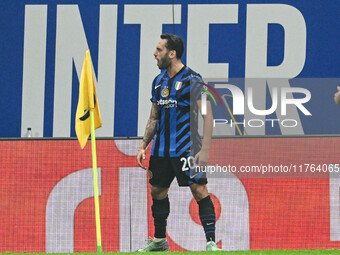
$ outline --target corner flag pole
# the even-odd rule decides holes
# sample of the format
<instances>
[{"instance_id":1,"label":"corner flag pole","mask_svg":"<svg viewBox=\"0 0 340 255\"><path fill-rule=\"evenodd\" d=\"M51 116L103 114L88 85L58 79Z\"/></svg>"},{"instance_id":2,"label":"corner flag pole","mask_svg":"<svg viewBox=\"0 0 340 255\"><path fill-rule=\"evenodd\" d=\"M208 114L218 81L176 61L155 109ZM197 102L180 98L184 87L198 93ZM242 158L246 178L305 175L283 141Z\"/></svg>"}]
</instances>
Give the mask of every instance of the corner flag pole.
<instances>
[{"instance_id":1,"label":"corner flag pole","mask_svg":"<svg viewBox=\"0 0 340 255\"><path fill-rule=\"evenodd\" d=\"M95 138L95 133L94 114L93 109L90 110L91 128L91 135L92 155L93 171L94 191L95 211L96 227L97 245L97 249L98 253L102 253L101 234L100 216L99 203L98 180L97 165L96 145Z\"/></svg>"},{"instance_id":2,"label":"corner flag pole","mask_svg":"<svg viewBox=\"0 0 340 255\"><path fill-rule=\"evenodd\" d=\"M88 140L89 135L91 135L92 154L93 176L94 191L95 213L96 230L97 244L97 249L98 253L102 253L101 234L100 219L99 202L98 181L97 164L97 160L95 138L95 129L100 128L102 125L99 106L95 88L90 51L87 49L85 56L80 79L79 88L79 96L76 115L75 128L77 136L81 149L84 149Z\"/></svg>"}]
</instances>

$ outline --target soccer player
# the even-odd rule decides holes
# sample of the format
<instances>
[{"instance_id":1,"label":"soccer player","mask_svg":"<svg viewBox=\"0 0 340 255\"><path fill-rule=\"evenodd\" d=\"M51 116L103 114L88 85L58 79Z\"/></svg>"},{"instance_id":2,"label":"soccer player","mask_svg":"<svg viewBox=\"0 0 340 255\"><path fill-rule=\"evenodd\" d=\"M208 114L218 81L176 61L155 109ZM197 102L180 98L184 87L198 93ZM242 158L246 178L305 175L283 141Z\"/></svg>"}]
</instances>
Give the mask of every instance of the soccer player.
<instances>
[{"instance_id":1,"label":"soccer player","mask_svg":"<svg viewBox=\"0 0 340 255\"><path fill-rule=\"evenodd\" d=\"M142 162L145 157L145 151L150 142L154 138L149 165L149 180L153 202L151 209L154 220L155 231L154 236L145 248L138 250L142 252L157 251L169 251L169 245L166 239L166 226L170 208L168 192L171 183L176 176L179 186L189 186L193 195L199 206L199 215L205 234L207 242L206 251L219 251L215 243L215 209L207 189L207 180L202 172L192 172L193 169L184 171L185 167L197 161L200 166L204 166L208 164L209 148L212 134L213 120L210 102L207 100L206 108L207 114L203 115L204 122L203 131L203 141L202 145L197 128L197 121L190 123L190 117L197 116L198 109L201 109L201 96L202 80L201 76L182 63L181 59L184 49L184 43L179 36L171 34L162 34L154 52L154 56L161 72L154 80L152 84L151 113L146 128L143 140L137 156L137 161L140 167L146 169Z\"/></svg>"}]
</instances>

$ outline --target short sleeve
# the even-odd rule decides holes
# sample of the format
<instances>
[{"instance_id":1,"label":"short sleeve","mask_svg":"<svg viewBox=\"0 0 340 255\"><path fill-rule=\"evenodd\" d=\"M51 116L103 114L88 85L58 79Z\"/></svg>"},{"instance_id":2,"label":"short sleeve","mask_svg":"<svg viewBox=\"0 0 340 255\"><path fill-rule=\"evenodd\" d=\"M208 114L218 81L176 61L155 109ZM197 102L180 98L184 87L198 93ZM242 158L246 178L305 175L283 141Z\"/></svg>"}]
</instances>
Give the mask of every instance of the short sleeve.
<instances>
[{"instance_id":1,"label":"short sleeve","mask_svg":"<svg viewBox=\"0 0 340 255\"><path fill-rule=\"evenodd\" d=\"M203 81L201 77L199 76L194 76L190 81L190 97L192 101L196 101L201 99L201 94L204 93L204 89L206 89L206 86L205 86Z\"/></svg>"},{"instance_id":2,"label":"short sleeve","mask_svg":"<svg viewBox=\"0 0 340 255\"><path fill-rule=\"evenodd\" d=\"M156 92L155 88L158 75L153 81L152 83L151 96L150 101L153 102L157 102Z\"/></svg>"}]
</instances>

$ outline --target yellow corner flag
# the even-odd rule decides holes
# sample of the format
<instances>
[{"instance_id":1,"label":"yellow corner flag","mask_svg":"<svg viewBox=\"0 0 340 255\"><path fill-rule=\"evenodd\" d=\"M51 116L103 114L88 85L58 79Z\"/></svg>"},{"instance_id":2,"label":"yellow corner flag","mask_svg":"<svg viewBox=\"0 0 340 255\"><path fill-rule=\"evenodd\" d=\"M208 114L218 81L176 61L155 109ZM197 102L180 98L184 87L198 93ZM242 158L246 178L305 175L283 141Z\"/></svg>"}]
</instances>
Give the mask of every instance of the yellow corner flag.
<instances>
[{"instance_id":1,"label":"yellow corner flag","mask_svg":"<svg viewBox=\"0 0 340 255\"><path fill-rule=\"evenodd\" d=\"M93 110L94 118L94 126L96 130L98 128L102 126L101 120L100 113L95 87L92 69L92 63L89 49L87 51L85 57L80 79L79 92L79 97L77 109L76 116L75 128L78 140L82 149L84 148L87 142L88 138L91 133L91 128L90 111Z\"/></svg>"},{"instance_id":2,"label":"yellow corner flag","mask_svg":"<svg viewBox=\"0 0 340 255\"><path fill-rule=\"evenodd\" d=\"M98 253L102 253L101 236L100 214L99 205L99 191L98 184L97 161L96 151L95 134L95 129L101 127L101 120L99 108L94 82L90 52L91 51L87 50L81 74L79 89L79 97L76 115L76 122L75 127L78 140L82 149L84 148L87 142L89 135L91 134L92 155L93 173L94 191L95 213L96 227L97 245L97 249Z\"/></svg>"}]
</instances>

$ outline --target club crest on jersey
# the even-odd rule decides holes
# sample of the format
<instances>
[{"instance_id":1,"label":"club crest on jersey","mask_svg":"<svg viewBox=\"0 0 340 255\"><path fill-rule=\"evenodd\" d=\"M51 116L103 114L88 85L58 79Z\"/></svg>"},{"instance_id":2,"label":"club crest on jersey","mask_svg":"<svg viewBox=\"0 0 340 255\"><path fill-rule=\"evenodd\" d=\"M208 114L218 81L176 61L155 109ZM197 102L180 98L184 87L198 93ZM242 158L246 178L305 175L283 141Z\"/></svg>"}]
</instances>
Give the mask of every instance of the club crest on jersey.
<instances>
[{"instance_id":1,"label":"club crest on jersey","mask_svg":"<svg viewBox=\"0 0 340 255\"><path fill-rule=\"evenodd\" d=\"M168 96L169 96L169 90L167 87L163 89L161 93L162 97L164 97L164 98Z\"/></svg>"},{"instance_id":2,"label":"club crest on jersey","mask_svg":"<svg viewBox=\"0 0 340 255\"><path fill-rule=\"evenodd\" d=\"M175 89L178 90L181 88L182 84L182 82L177 81L175 85Z\"/></svg>"}]
</instances>

